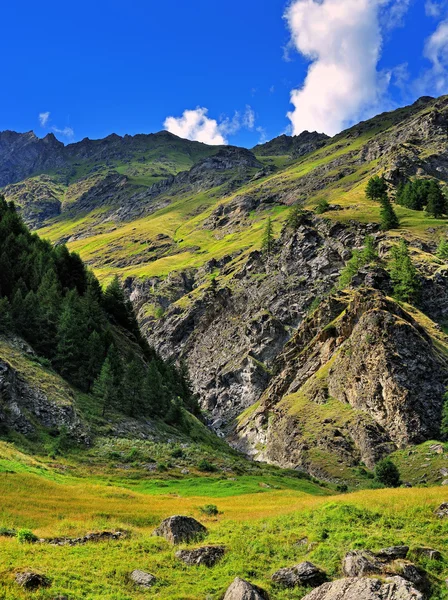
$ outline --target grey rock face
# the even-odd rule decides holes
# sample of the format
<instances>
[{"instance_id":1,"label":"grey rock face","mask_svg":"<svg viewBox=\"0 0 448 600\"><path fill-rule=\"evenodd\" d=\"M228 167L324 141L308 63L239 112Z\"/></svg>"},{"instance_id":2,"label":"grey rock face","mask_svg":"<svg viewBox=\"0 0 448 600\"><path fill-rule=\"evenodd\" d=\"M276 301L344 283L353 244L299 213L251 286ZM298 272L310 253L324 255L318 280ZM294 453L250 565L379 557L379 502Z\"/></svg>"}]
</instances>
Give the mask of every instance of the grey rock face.
<instances>
[{"instance_id":1,"label":"grey rock face","mask_svg":"<svg viewBox=\"0 0 448 600\"><path fill-rule=\"evenodd\" d=\"M441 552L435 549L431 548L423 547L419 547L421 548L416 548L415 547L414 552L417 556L421 556L427 558L431 560L437 560L437 561L442 559L442 555Z\"/></svg>"},{"instance_id":2,"label":"grey rock face","mask_svg":"<svg viewBox=\"0 0 448 600\"><path fill-rule=\"evenodd\" d=\"M409 546L395 546L391 547L382 549L377 552L375 552L375 556L380 559L386 561L390 561L398 559L405 559L409 551Z\"/></svg>"},{"instance_id":3,"label":"grey rock face","mask_svg":"<svg viewBox=\"0 0 448 600\"><path fill-rule=\"evenodd\" d=\"M39 540L40 543L44 543L52 545L63 546L70 546L83 545L87 543L103 542L108 541L116 541L125 538L126 534L120 531L115 532L105 531L100 532L90 533L84 536L76 538L67 538L63 537L44 539Z\"/></svg>"},{"instance_id":4,"label":"grey rock face","mask_svg":"<svg viewBox=\"0 0 448 600\"><path fill-rule=\"evenodd\" d=\"M347 578L324 584L306 595L302 600L423 600L423 594L415 589L410 583L399 577L394 577L384 582L377 579L363 578Z\"/></svg>"},{"instance_id":5,"label":"grey rock face","mask_svg":"<svg viewBox=\"0 0 448 600\"><path fill-rule=\"evenodd\" d=\"M177 515L165 519L154 532L153 535L163 537L170 542L174 544L177 544L191 541L206 534L207 530L203 525L193 518L191 517Z\"/></svg>"},{"instance_id":6,"label":"grey rock face","mask_svg":"<svg viewBox=\"0 0 448 600\"><path fill-rule=\"evenodd\" d=\"M180 550L174 555L188 565L199 565L203 564L208 567L211 567L223 557L225 553L225 548L218 546L207 546L191 550Z\"/></svg>"},{"instance_id":7,"label":"grey rock face","mask_svg":"<svg viewBox=\"0 0 448 600\"><path fill-rule=\"evenodd\" d=\"M326 574L320 569L311 563L309 562L303 562L293 567L281 569L272 575L272 581L284 587L291 588L298 586L310 586L315 587L321 585L326 579Z\"/></svg>"},{"instance_id":8,"label":"grey rock face","mask_svg":"<svg viewBox=\"0 0 448 600\"><path fill-rule=\"evenodd\" d=\"M89 444L89 436L75 410L73 394L70 388L59 378L55 375L48 375L54 378L54 388L61 392L54 399L46 392L36 386L35 382L28 381L26 372L22 373L13 368L6 359L0 358L0 394L2 401L0 405L0 425L26 435L33 433L35 429L34 420L38 421L42 427L54 429L65 427L70 435L79 442ZM11 345L11 353L18 352L33 357L33 350L24 342L18 338L13 340L7 340Z\"/></svg>"},{"instance_id":9,"label":"grey rock face","mask_svg":"<svg viewBox=\"0 0 448 600\"><path fill-rule=\"evenodd\" d=\"M29 571L16 574L15 579L16 583L21 587L27 590L35 590L39 588L45 587L49 587L51 584L51 580L47 577L41 574Z\"/></svg>"},{"instance_id":10,"label":"grey rock face","mask_svg":"<svg viewBox=\"0 0 448 600\"><path fill-rule=\"evenodd\" d=\"M130 574L130 579L138 586L145 589L149 589L155 584L157 580L155 576L146 572L139 570L135 570Z\"/></svg>"},{"instance_id":11,"label":"grey rock face","mask_svg":"<svg viewBox=\"0 0 448 600\"><path fill-rule=\"evenodd\" d=\"M365 550L361 550L357 551L352 551L347 553L344 558L342 567L344 575L348 577L361 577L365 575L382 573L383 568L382 564L372 552Z\"/></svg>"},{"instance_id":12,"label":"grey rock face","mask_svg":"<svg viewBox=\"0 0 448 600\"><path fill-rule=\"evenodd\" d=\"M218 263L213 260L201 270L160 281L155 278L146 283L128 281L128 286L143 329L150 342L164 358L186 360L195 390L201 399L202 406L211 412L214 421L220 419L221 426L218 430L224 432L232 418L257 401L269 382L271 367L289 339L291 330L302 322L310 305L315 298L326 294L333 286L353 247L360 246L368 230L362 226L350 226L334 225L308 215L295 233L284 231L278 242L275 252L267 265L259 252L253 252L235 273L229 263L231 257ZM204 291L203 295L196 295L181 309L172 303L182 297L188 300L191 291L208 280L208 273L219 267L222 274L230 277L228 286ZM215 218L240 219L247 199L236 197L228 210L232 211ZM164 316L158 319L148 318L145 303L156 300L164 310Z\"/></svg>"},{"instance_id":13,"label":"grey rock face","mask_svg":"<svg viewBox=\"0 0 448 600\"><path fill-rule=\"evenodd\" d=\"M444 518L448 518L448 502L444 503L442 503L438 508L435 513L437 517L442 519Z\"/></svg>"},{"instance_id":14,"label":"grey rock face","mask_svg":"<svg viewBox=\"0 0 448 600\"><path fill-rule=\"evenodd\" d=\"M242 579L237 577L228 588L224 597L224 600L269 600L269 597L265 591L254 585Z\"/></svg>"},{"instance_id":15,"label":"grey rock face","mask_svg":"<svg viewBox=\"0 0 448 600\"><path fill-rule=\"evenodd\" d=\"M398 448L438 437L441 420L445 379L448 374L448 362L440 355L429 336L412 316L377 290L365 289L352 293L341 293L325 301L303 322L274 363L273 369L277 374L262 395L258 406L239 422L232 443L243 451L252 452L256 458L291 468L301 468L316 476L329 478L324 461L315 466L310 457L310 442L306 435L306 410L319 419L319 437L313 437L313 446L333 456L337 455L342 463L355 466L361 459L371 469L380 458ZM328 419L318 407L331 399L354 410L347 421ZM286 402L296 394L306 402L301 411L289 411Z\"/></svg>"}]
</instances>

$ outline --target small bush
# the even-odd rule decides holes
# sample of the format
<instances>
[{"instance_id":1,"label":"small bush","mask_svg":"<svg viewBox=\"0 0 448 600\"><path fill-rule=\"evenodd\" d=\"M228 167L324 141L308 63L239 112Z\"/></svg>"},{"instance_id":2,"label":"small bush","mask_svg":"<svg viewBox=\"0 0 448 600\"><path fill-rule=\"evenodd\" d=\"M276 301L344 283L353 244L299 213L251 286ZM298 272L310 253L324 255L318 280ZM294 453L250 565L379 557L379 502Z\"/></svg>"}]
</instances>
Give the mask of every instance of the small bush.
<instances>
[{"instance_id":1,"label":"small bush","mask_svg":"<svg viewBox=\"0 0 448 600\"><path fill-rule=\"evenodd\" d=\"M200 507L199 508L200 512L205 515L210 516L215 516L219 514L219 511L217 506L212 504L211 504Z\"/></svg>"},{"instance_id":2,"label":"small bush","mask_svg":"<svg viewBox=\"0 0 448 600\"><path fill-rule=\"evenodd\" d=\"M397 467L388 457L378 462L375 468L375 479L387 487L397 487L401 484L400 475L399 471Z\"/></svg>"},{"instance_id":3,"label":"small bush","mask_svg":"<svg viewBox=\"0 0 448 600\"><path fill-rule=\"evenodd\" d=\"M15 529L12 529L4 527L0 527L0 536L7 537L15 537L17 533Z\"/></svg>"},{"instance_id":4,"label":"small bush","mask_svg":"<svg viewBox=\"0 0 448 600\"><path fill-rule=\"evenodd\" d=\"M163 463L158 463L157 466L157 470L160 472L166 472L168 469L167 465Z\"/></svg>"},{"instance_id":5,"label":"small bush","mask_svg":"<svg viewBox=\"0 0 448 600\"><path fill-rule=\"evenodd\" d=\"M216 467L206 459L202 459L199 463L197 468L201 471L206 472L216 472Z\"/></svg>"},{"instance_id":6,"label":"small bush","mask_svg":"<svg viewBox=\"0 0 448 600\"><path fill-rule=\"evenodd\" d=\"M37 542L38 538L31 530L27 529L19 529L17 533L17 538L20 543L32 543Z\"/></svg>"},{"instance_id":7,"label":"small bush","mask_svg":"<svg viewBox=\"0 0 448 600\"><path fill-rule=\"evenodd\" d=\"M320 199L315 209L315 213L320 215L326 212L330 209L330 205L326 199Z\"/></svg>"},{"instance_id":8,"label":"small bush","mask_svg":"<svg viewBox=\"0 0 448 600\"><path fill-rule=\"evenodd\" d=\"M182 458L184 457L184 453L182 449L180 448L175 448L171 453L171 457L174 458Z\"/></svg>"},{"instance_id":9,"label":"small bush","mask_svg":"<svg viewBox=\"0 0 448 600\"><path fill-rule=\"evenodd\" d=\"M348 486L345 484L338 484L336 488L337 491L341 493L346 493L348 490Z\"/></svg>"}]
</instances>

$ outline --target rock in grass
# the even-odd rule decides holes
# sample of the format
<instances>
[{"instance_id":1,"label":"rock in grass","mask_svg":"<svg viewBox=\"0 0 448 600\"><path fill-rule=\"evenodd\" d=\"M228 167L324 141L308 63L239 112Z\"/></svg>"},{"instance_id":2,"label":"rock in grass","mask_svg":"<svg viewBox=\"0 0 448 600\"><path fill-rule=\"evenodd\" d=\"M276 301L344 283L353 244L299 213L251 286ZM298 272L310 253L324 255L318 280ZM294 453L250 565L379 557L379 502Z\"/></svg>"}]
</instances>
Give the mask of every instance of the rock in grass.
<instances>
[{"instance_id":1,"label":"rock in grass","mask_svg":"<svg viewBox=\"0 0 448 600\"><path fill-rule=\"evenodd\" d=\"M345 556L343 562L343 572L346 577L361 577L370 574L377 574L382 573L383 567L379 560L372 552L365 550L349 551Z\"/></svg>"},{"instance_id":2,"label":"rock in grass","mask_svg":"<svg viewBox=\"0 0 448 600\"><path fill-rule=\"evenodd\" d=\"M413 551L417 556L422 557L428 558L431 560L437 560L437 561L442 559L442 554L437 550L432 548L424 547L418 547L413 550Z\"/></svg>"},{"instance_id":3,"label":"rock in grass","mask_svg":"<svg viewBox=\"0 0 448 600\"><path fill-rule=\"evenodd\" d=\"M149 573L145 572L141 570L135 570L130 574L130 579L137 585L142 588L148 589L153 586L157 582L156 577Z\"/></svg>"},{"instance_id":4,"label":"rock in grass","mask_svg":"<svg viewBox=\"0 0 448 600\"><path fill-rule=\"evenodd\" d=\"M423 600L423 594L415 589L411 583L399 577L394 577L384 581L362 577L360 578L347 578L324 584L312 591L303 598L303 600Z\"/></svg>"},{"instance_id":5,"label":"rock in grass","mask_svg":"<svg viewBox=\"0 0 448 600\"><path fill-rule=\"evenodd\" d=\"M420 591L424 593L428 592L431 586L426 572L422 569L409 561L394 561L393 566L399 576L409 582Z\"/></svg>"},{"instance_id":6,"label":"rock in grass","mask_svg":"<svg viewBox=\"0 0 448 600\"><path fill-rule=\"evenodd\" d=\"M16 583L21 587L27 590L35 590L42 587L49 587L51 584L51 580L47 577L41 574L28 571L16 574L15 579Z\"/></svg>"},{"instance_id":7,"label":"rock in grass","mask_svg":"<svg viewBox=\"0 0 448 600\"><path fill-rule=\"evenodd\" d=\"M153 533L153 535L164 537L165 539L174 544L177 544L191 541L206 534L207 530L203 525L193 518L189 517L176 515L165 519Z\"/></svg>"},{"instance_id":8,"label":"rock in grass","mask_svg":"<svg viewBox=\"0 0 448 600\"><path fill-rule=\"evenodd\" d=\"M392 546L394 547L385 548L375 553L376 557L382 560L387 561L391 561L399 559L405 559L409 551L409 546Z\"/></svg>"},{"instance_id":9,"label":"rock in grass","mask_svg":"<svg viewBox=\"0 0 448 600\"><path fill-rule=\"evenodd\" d=\"M325 582L327 578L325 572L320 569L310 562L306 561L289 568L283 568L279 570L272 575L272 581L284 587L291 588L298 586L308 586L315 587L320 585Z\"/></svg>"},{"instance_id":10,"label":"rock in grass","mask_svg":"<svg viewBox=\"0 0 448 600\"><path fill-rule=\"evenodd\" d=\"M448 502L444 502L446 503L442 503L435 512L435 513L438 518L447 518L448 516Z\"/></svg>"},{"instance_id":11,"label":"rock in grass","mask_svg":"<svg viewBox=\"0 0 448 600\"><path fill-rule=\"evenodd\" d=\"M221 546L207 546L190 550L180 550L174 555L188 565L204 565L208 567L211 567L223 557L225 553L225 548Z\"/></svg>"},{"instance_id":12,"label":"rock in grass","mask_svg":"<svg viewBox=\"0 0 448 600\"><path fill-rule=\"evenodd\" d=\"M224 600L269 600L268 594L260 588L238 577L237 577L228 588L224 597Z\"/></svg>"}]
</instances>

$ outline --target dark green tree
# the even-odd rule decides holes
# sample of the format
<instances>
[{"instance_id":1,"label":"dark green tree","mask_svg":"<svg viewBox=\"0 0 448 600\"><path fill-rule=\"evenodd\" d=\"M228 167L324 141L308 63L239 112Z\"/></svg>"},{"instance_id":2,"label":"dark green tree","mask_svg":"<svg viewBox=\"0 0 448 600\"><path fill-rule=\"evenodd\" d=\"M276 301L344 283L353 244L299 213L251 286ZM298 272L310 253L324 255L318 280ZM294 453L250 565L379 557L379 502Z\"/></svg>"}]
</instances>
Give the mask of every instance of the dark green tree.
<instances>
[{"instance_id":1,"label":"dark green tree","mask_svg":"<svg viewBox=\"0 0 448 600\"><path fill-rule=\"evenodd\" d=\"M401 484L400 477L400 473L396 465L389 458L385 458L377 463L375 467L375 479L387 487L397 487Z\"/></svg>"},{"instance_id":2,"label":"dark green tree","mask_svg":"<svg viewBox=\"0 0 448 600\"><path fill-rule=\"evenodd\" d=\"M112 366L108 357L106 357L100 372L93 385L93 393L100 402L103 418L107 411L117 408L116 403L117 398L116 393L116 388L114 382L114 378Z\"/></svg>"},{"instance_id":3,"label":"dark green tree","mask_svg":"<svg viewBox=\"0 0 448 600\"><path fill-rule=\"evenodd\" d=\"M144 416L146 411L146 404L144 394L144 372L142 363L137 359L132 357L127 362L125 369L123 381L123 386L124 406L127 413L128 414L133 417Z\"/></svg>"},{"instance_id":4,"label":"dark green tree","mask_svg":"<svg viewBox=\"0 0 448 600\"><path fill-rule=\"evenodd\" d=\"M393 247L391 250L392 259L390 267L390 273L393 284L393 292L395 297L400 300L408 302L417 301L420 287L418 276L416 270L409 253L408 247L405 240L401 240L398 245Z\"/></svg>"},{"instance_id":5,"label":"dark green tree","mask_svg":"<svg viewBox=\"0 0 448 600\"><path fill-rule=\"evenodd\" d=\"M299 204L295 204L290 208L287 220L287 225L295 231L301 224L303 222L304 214L303 207Z\"/></svg>"},{"instance_id":6,"label":"dark green tree","mask_svg":"<svg viewBox=\"0 0 448 600\"><path fill-rule=\"evenodd\" d=\"M395 229L399 227L399 221L397 216L393 208L389 198L387 194L384 194L379 200L381 204L380 217L382 231L386 231L391 229Z\"/></svg>"},{"instance_id":7,"label":"dark green tree","mask_svg":"<svg viewBox=\"0 0 448 600\"><path fill-rule=\"evenodd\" d=\"M384 195L387 195L388 190L386 182L384 177L374 176L368 182L366 189L366 196L371 200L378 201L382 199Z\"/></svg>"},{"instance_id":8,"label":"dark green tree","mask_svg":"<svg viewBox=\"0 0 448 600\"><path fill-rule=\"evenodd\" d=\"M448 259L448 239L446 238L442 238L439 244L437 249L436 254L440 259L444 260Z\"/></svg>"},{"instance_id":9,"label":"dark green tree","mask_svg":"<svg viewBox=\"0 0 448 600\"><path fill-rule=\"evenodd\" d=\"M11 307L8 298L0 298L0 333L3 334L11 332L13 327L11 313Z\"/></svg>"},{"instance_id":10,"label":"dark green tree","mask_svg":"<svg viewBox=\"0 0 448 600\"><path fill-rule=\"evenodd\" d=\"M262 251L265 256L269 256L272 252L274 245L274 239L273 228L272 224L271 217L268 217L263 234L261 247Z\"/></svg>"},{"instance_id":11,"label":"dark green tree","mask_svg":"<svg viewBox=\"0 0 448 600\"><path fill-rule=\"evenodd\" d=\"M435 218L439 218L446 213L446 200L438 182L434 181L430 182L427 197L426 212Z\"/></svg>"}]
</instances>

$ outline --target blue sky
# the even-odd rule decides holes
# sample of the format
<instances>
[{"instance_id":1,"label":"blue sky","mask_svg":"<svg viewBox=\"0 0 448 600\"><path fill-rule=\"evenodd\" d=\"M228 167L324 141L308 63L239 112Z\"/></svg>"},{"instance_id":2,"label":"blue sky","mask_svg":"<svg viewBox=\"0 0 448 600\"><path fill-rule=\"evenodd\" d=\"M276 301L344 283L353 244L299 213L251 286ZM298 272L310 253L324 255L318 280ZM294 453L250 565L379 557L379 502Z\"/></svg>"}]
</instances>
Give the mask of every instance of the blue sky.
<instances>
[{"instance_id":1,"label":"blue sky","mask_svg":"<svg viewBox=\"0 0 448 600\"><path fill-rule=\"evenodd\" d=\"M418 96L447 93L448 12L445 0L293 0L228 0L224 3L211 0L127 0L80 0L76 2L16 0L2 3L0 18L3 25L0 39L2 92L0 96L0 130L35 131L40 137L51 131L66 143L87 137L98 138L114 132L121 135L159 131L165 127L180 135L213 143L223 142L249 146L287 131L298 134L304 128L321 130L332 134L355 121L415 100Z\"/></svg>"}]
</instances>

